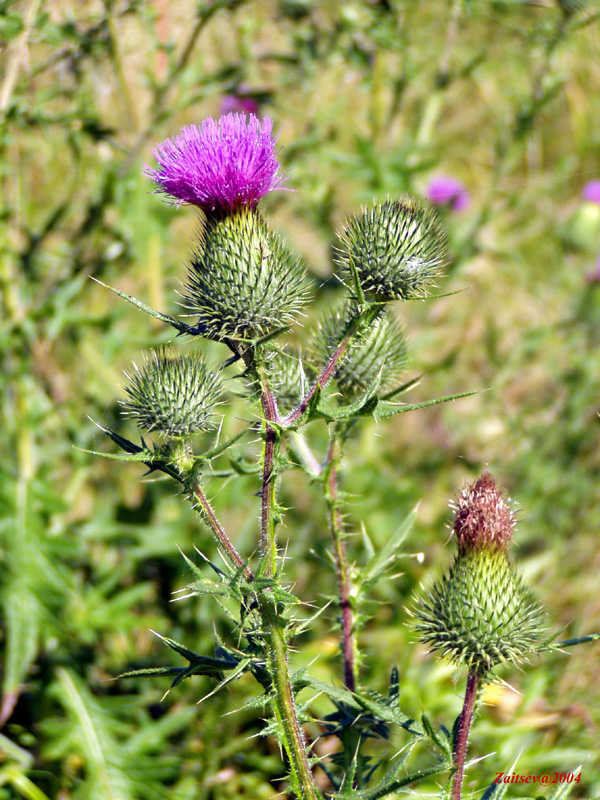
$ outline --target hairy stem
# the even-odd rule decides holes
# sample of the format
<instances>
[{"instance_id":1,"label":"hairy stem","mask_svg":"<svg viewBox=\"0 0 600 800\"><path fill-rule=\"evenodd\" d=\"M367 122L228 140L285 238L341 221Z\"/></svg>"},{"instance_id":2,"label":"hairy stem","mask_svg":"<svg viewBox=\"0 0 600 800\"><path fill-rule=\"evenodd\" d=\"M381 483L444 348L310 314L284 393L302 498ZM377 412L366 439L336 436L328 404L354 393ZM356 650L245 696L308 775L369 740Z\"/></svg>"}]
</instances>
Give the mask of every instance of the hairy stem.
<instances>
[{"instance_id":1,"label":"hairy stem","mask_svg":"<svg viewBox=\"0 0 600 800\"><path fill-rule=\"evenodd\" d=\"M264 363L260 357L260 353L256 353L254 364L258 377L261 390L261 402L264 424L263 470L261 496L261 515L260 548L262 557L267 556L267 574L271 576L275 573L277 554L276 529L278 519L275 513L276 503L276 481L275 460L279 450L280 436L278 428L270 423L279 423L279 416L275 398L270 388Z\"/></svg>"},{"instance_id":2,"label":"hairy stem","mask_svg":"<svg viewBox=\"0 0 600 800\"><path fill-rule=\"evenodd\" d=\"M329 516L329 525L333 542L341 612L342 634L342 645L345 685L353 693L357 688L357 646L354 628L355 624L355 616L351 598L351 578L344 537L342 515L340 509L338 485L338 468L340 460L343 431L339 424L334 424L331 435L324 468L324 487Z\"/></svg>"},{"instance_id":3,"label":"hairy stem","mask_svg":"<svg viewBox=\"0 0 600 800\"><path fill-rule=\"evenodd\" d=\"M466 756L469 734L473 717L474 708L479 684L479 676L475 673L469 673L467 683L464 702L458 725L453 755L453 765L456 770L453 777L451 798L454 800L461 800L461 795L465 760Z\"/></svg>"},{"instance_id":4,"label":"hairy stem","mask_svg":"<svg viewBox=\"0 0 600 800\"><path fill-rule=\"evenodd\" d=\"M322 796L315 785L307 755L305 739L298 719L287 655L288 647L284 620L271 596L263 595L259 602L268 648L267 666L273 682L274 710L289 765L291 785L297 796L303 800L319 800ZM276 400L270 388L266 369L261 350L257 347L253 351L251 365L258 379L261 395L261 406L265 430L261 503L261 521L260 540L261 552L267 561L267 575L272 576L276 574L277 549L276 528L278 517L276 510L276 479L275 460L280 446L279 417Z\"/></svg>"},{"instance_id":5,"label":"hairy stem","mask_svg":"<svg viewBox=\"0 0 600 800\"><path fill-rule=\"evenodd\" d=\"M367 324L380 313L380 307L371 305L366 307L352 322L348 331L323 369L316 381L301 401L281 422L282 426L287 427L294 425L302 416L308 408L315 394L325 388L336 372L339 363L362 324Z\"/></svg>"},{"instance_id":6,"label":"hairy stem","mask_svg":"<svg viewBox=\"0 0 600 800\"><path fill-rule=\"evenodd\" d=\"M194 497L205 518L213 532L220 546L229 557L231 561L235 566L244 568L244 573L249 580L253 580L254 576L248 565L244 566L244 562L221 524L218 520L212 507L202 489L198 481L194 480L191 484L191 490Z\"/></svg>"},{"instance_id":7,"label":"hairy stem","mask_svg":"<svg viewBox=\"0 0 600 800\"><path fill-rule=\"evenodd\" d=\"M284 621L270 602L262 600L261 607L263 621L266 629L269 646L268 659L268 668L273 680L274 708L276 717L283 735L283 743L289 763L291 785L298 798L309 800L321 800L322 796L315 784L306 752L306 745L303 733L298 720L289 669Z\"/></svg>"}]
</instances>

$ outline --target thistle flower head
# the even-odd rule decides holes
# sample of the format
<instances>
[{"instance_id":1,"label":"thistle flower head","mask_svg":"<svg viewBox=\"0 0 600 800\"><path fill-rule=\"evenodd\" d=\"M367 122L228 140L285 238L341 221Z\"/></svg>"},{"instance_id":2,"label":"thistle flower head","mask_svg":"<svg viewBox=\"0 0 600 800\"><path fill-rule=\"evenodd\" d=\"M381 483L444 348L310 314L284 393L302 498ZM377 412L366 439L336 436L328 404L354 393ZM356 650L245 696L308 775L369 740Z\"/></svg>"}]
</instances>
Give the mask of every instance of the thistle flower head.
<instances>
[{"instance_id":1,"label":"thistle flower head","mask_svg":"<svg viewBox=\"0 0 600 800\"><path fill-rule=\"evenodd\" d=\"M125 373L129 382L125 389L128 399L122 403L124 413L134 418L139 427L148 431L158 431L170 438L188 437L198 432L211 429L214 425L212 418L215 406L219 402L223 389L220 379L209 371L203 357L194 354L172 355L165 350L152 352L152 358L146 359L141 369L135 364L132 373Z\"/></svg>"},{"instance_id":2,"label":"thistle flower head","mask_svg":"<svg viewBox=\"0 0 600 800\"><path fill-rule=\"evenodd\" d=\"M444 259L446 248L446 237L436 212L410 197L399 200L389 200L352 218L346 223L341 238L338 261L346 271L355 270L363 292L378 300L385 301L423 297L439 271Z\"/></svg>"},{"instance_id":3,"label":"thistle flower head","mask_svg":"<svg viewBox=\"0 0 600 800\"><path fill-rule=\"evenodd\" d=\"M339 361L334 380L344 396L353 398L362 394L378 380L380 390L392 389L407 364L407 347L403 330L393 316L383 308L374 321L355 337L343 358ZM339 310L328 315L322 322L315 341L315 352L317 361L321 366L327 363L344 337L352 321L358 312L354 304L348 303Z\"/></svg>"},{"instance_id":4,"label":"thistle flower head","mask_svg":"<svg viewBox=\"0 0 600 800\"><path fill-rule=\"evenodd\" d=\"M422 593L414 612L421 641L470 671L483 677L489 676L498 665L508 662L518 662L534 652L542 634L542 611L508 559L507 549L512 537L514 515L491 475L484 473L479 480L465 489L457 501L454 527L459 551L449 572L429 590Z\"/></svg>"},{"instance_id":5,"label":"thistle flower head","mask_svg":"<svg viewBox=\"0 0 600 800\"><path fill-rule=\"evenodd\" d=\"M187 308L199 317L199 323L207 338L257 339L279 328L290 325L306 298L304 271L295 257L289 252L280 239L270 231L258 213L247 208L241 208L234 214L222 217L207 218L188 274L185 298Z\"/></svg>"},{"instance_id":6,"label":"thistle flower head","mask_svg":"<svg viewBox=\"0 0 600 800\"><path fill-rule=\"evenodd\" d=\"M437 206L450 208L453 211L458 212L464 210L468 207L470 200L470 196L464 185L456 179L449 176L440 175L433 178L429 183L426 190L426 195L430 202Z\"/></svg>"},{"instance_id":7,"label":"thistle flower head","mask_svg":"<svg viewBox=\"0 0 600 800\"><path fill-rule=\"evenodd\" d=\"M259 103L254 97L242 91L243 87L239 87L238 94L227 94L222 97L220 110L222 115L232 113L257 114L259 110Z\"/></svg>"},{"instance_id":8,"label":"thistle flower head","mask_svg":"<svg viewBox=\"0 0 600 800\"><path fill-rule=\"evenodd\" d=\"M587 183L584 187L582 191L582 198L589 202L600 204L600 180L592 180Z\"/></svg>"},{"instance_id":9,"label":"thistle flower head","mask_svg":"<svg viewBox=\"0 0 600 800\"><path fill-rule=\"evenodd\" d=\"M178 135L159 144L155 150L158 169L146 167L145 174L154 180L160 192L164 193L176 203L186 203L197 206L208 213L214 212L229 213L242 206L255 207L261 197L281 186L285 178L281 175L275 151L276 140L272 135L272 120L266 116L262 122L253 114L229 113L216 121L209 117L199 126L185 126Z\"/></svg>"},{"instance_id":10,"label":"thistle flower head","mask_svg":"<svg viewBox=\"0 0 600 800\"><path fill-rule=\"evenodd\" d=\"M456 512L453 531L456 536L459 553L465 553L476 550L501 550L506 551L512 539L512 534L515 522L515 515L507 500L489 472L484 472L475 483L467 485L460 495L457 502L453 507Z\"/></svg>"}]
</instances>

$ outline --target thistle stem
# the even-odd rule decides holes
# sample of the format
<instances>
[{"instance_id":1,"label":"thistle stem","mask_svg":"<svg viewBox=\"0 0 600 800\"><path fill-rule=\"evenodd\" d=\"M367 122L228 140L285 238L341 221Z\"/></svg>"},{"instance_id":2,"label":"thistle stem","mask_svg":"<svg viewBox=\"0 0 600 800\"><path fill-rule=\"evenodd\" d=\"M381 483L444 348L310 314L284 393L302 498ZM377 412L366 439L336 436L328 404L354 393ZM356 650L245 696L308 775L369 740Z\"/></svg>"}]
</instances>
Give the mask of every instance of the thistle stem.
<instances>
[{"instance_id":1,"label":"thistle stem","mask_svg":"<svg viewBox=\"0 0 600 800\"><path fill-rule=\"evenodd\" d=\"M321 800L322 796L315 785L307 755L305 739L298 719L287 655L286 621L278 611L270 592L262 595L259 602L263 624L268 645L267 666L273 682L274 710L279 728L283 735L283 744L289 764L291 786L301 800ZM276 513L276 478L275 461L279 448L281 437L278 426L280 422L276 400L270 388L267 373L260 351L258 347L253 352L252 365L261 387L261 403L265 432L265 441L263 455L263 466L260 543L262 555L267 557L267 575L273 577L276 573L277 548L276 529L278 519Z\"/></svg>"},{"instance_id":2,"label":"thistle stem","mask_svg":"<svg viewBox=\"0 0 600 800\"><path fill-rule=\"evenodd\" d=\"M254 576L252 572L244 562L221 524L218 520L212 507L202 489L198 481L194 480L191 484L192 493L221 547L229 557L232 563L236 566L244 569L244 573L249 580L253 580Z\"/></svg>"},{"instance_id":3,"label":"thistle stem","mask_svg":"<svg viewBox=\"0 0 600 800\"><path fill-rule=\"evenodd\" d=\"M260 548L263 557L268 555L267 573L270 577L275 573L277 553L276 534L277 519L275 514L276 484L275 459L279 450L280 434L277 428L269 423L273 422L279 423L279 416L276 401L270 388L266 371L263 363L257 357L255 365L261 388L261 401L265 430L265 438L263 454L263 469L261 499L261 515Z\"/></svg>"},{"instance_id":4,"label":"thistle stem","mask_svg":"<svg viewBox=\"0 0 600 800\"><path fill-rule=\"evenodd\" d=\"M275 607L270 602L262 600L261 607L263 621L266 629L269 646L268 657L268 667L273 680L275 716L283 733L283 742L289 764L291 785L297 796L303 800L322 800L322 796L315 784L306 752L306 745L303 732L298 720L287 656L287 645L283 618L278 615Z\"/></svg>"},{"instance_id":5,"label":"thistle stem","mask_svg":"<svg viewBox=\"0 0 600 800\"><path fill-rule=\"evenodd\" d=\"M467 682L464 702L458 725L453 755L453 765L456 770L453 777L451 798L454 800L461 800L461 793L463 780L464 766L466 756L469 734L472 722L479 681L479 677L477 673L469 673Z\"/></svg>"},{"instance_id":6,"label":"thistle stem","mask_svg":"<svg viewBox=\"0 0 600 800\"><path fill-rule=\"evenodd\" d=\"M329 525L333 542L341 612L342 634L342 645L345 685L352 692L356 691L357 681L357 665L356 661L357 647L354 628L355 624L355 616L351 601L351 584L350 571L343 532L343 522L340 507L338 484L338 468L341 457L343 431L338 424L334 424L330 440L324 467L324 486L329 515Z\"/></svg>"},{"instance_id":7,"label":"thistle stem","mask_svg":"<svg viewBox=\"0 0 600 800\"><path fill-rule=\"evenodd\" d=\"M291 427L299 420L308 408L315 394L325 388L336 372L339 363L362 324L367 324L380 313L380 307L371 305L366 307L353 321L349 329L315 382L301 401L281 422L283 427Z\"/></svg>"}]
</instances>

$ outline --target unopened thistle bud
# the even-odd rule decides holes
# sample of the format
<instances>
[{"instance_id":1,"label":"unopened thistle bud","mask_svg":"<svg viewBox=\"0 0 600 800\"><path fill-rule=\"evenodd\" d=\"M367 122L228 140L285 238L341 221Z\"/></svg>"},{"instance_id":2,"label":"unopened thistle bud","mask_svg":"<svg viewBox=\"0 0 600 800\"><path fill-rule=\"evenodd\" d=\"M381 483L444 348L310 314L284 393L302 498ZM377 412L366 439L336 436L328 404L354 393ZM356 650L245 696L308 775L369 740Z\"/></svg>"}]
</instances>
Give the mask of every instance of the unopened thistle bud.
<instances>
[{"instance_id":1,"label":"unopened thistle bud","mask_svg":"<svg viewBox=\"0 0 600 800\"><path fill-rule=\"evenodd\" d=\"M153 353L140 369L135 363L132 373L125 373L130 383L124 388L129 399L123 402L124 413L134 418L139 427L148 431L157 431L171 438L188 437L198 432L211 429L214 425L212 418L214 410L222 395L223 387L218 376L210 372L203 358L197 354L174 355L163 350Z\"/></svg>"},{"instance_id":2,"label":"unopened thistle bud","mask_svg":"<svg viewBox=\"0 0 600 800\"><path fill-rule=\"evenodd\" d=\"M436 211L411 198L405 198L394 201L389 200L350 219L344 227L338 259L343 268L348 271L355 270L363 292L374 299L382 301L401 300L425 296L426 291L438 274L443 263L446 249L446 236Z\"/></svg>"},{"instance_id":3,"label":"unopened thistle bud","mask_svg":"<svg viewBox=\"0 0 600 800\"><path fill-rule=\"evenodd\" d=\"M454 528L458 549L458 553L448 574L419 598L415 613L421 641L471 672L483 677L489 676L498 665L508 662L518 662L534 651L541 636L542 610L510 563L508 555L515 519L507 500L489 473L483 473L477 482L467 486L458 499Z\"/></svg>"},{"instance_id":4,"label":"unopened thistle bud","mask_svg":"<svg viewBox=\"0 0 600 800\"><path fill-rule=\"evenodd\" d=\"M335 376L335 382L343 395L350 398L357 397L368 389L378 380L380 389L384 391L395 386L407 363L407 350L405 336L399 324L388 311L382 310L372 322L354 338L345 355L339 362ZM358 312L354 304L347 304L342 309L327 316L322 322L316 339L315 346L317 360L322 365L327 363L344 337L353 318Z\"/></svg>"},{"instance_id":5,"label":"unopened thistle bud","mask_svg":"<svg viewBox=\"0 0 600 800\"><path fill-rule=\"evenodd\" d=\"M199 326L208 339L257 339L277 329L291 324L305 300L304 271L298 261L286 248L279 237L270 232L261 216L250 208L242 208L230 215L207 219L188 274L185 298L187 308L199 317Z\"/></svg>"}]
</instances>

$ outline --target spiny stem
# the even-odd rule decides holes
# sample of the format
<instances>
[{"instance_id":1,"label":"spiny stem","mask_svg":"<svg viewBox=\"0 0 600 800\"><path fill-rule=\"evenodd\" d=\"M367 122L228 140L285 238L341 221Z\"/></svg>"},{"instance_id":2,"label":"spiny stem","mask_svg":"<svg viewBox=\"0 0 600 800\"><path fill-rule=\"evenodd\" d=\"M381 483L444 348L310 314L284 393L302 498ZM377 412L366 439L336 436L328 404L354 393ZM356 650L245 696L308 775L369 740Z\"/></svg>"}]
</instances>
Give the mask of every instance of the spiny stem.
<instances>
[{"instance_id":1,"label":"spiny stem","mask_svg":"<svg viewBox=\"0 0 600 800\"><path fill-rule=\"evenodd\" d=\"M342 628L342 645L344 669L344 681L349 691L356 692L357 680L357 665L356 661L357 647L354 628L355 624L355 616L351 601L351 579L343 531L343 523L339 503L338 480L338 467L340 462L343 430L340 425L334 424L331 435L324 468L324 482L325 496L329 513L329 524L333 542L340 601Z\"/></svg>"},{"instance_id":2,"label":"spiny stem","mask_svg":"<svg viewBox=\"0 0 600 800\"><path fill-rule=\"evenodd\" d=\"M472 721L475 703L477 695L479 681L479 677L477 673L469 673L467 683L463 708L460 717L454 746L453 759L453 765L456 770L453 777L451 798L454 800L461 800L461 794L465 761L469 734Z\"/></svg>"},{"instance_id":3,"label":"spiny stem","mask_svg":"<svg viewBox=\"0 0 600 800\"><path fill-rule=\"evenodd\" d=\"M203 512L208 523L213 531L218 542L221 547L229 557L235 566L244 568L244 573L249 580L253 580L254 576L248 565L244 566L244 562L221 524L218 520L212 507L197 480L193 480L191 484L191 490L194 497Z\"/></svg>"},{"instance_id":4,"label":"spiny stem","mask_svg":"<svg viewBox=\"0 0 600 800\"><path fill-rule=\"evenodd\" d=\"M260 545L262 556L269 554L267 573L270 577L276 572L277 547L276 540L275 498L276 488L275 459L279 450L280 436L278 429L269 423L274 422L279 423L279 416L276 401L270 388L266 369L259 353L255 353L254 365L258 376L261 389L261 403L265 428L265 440L263 454L263 462Z\"/></svg>"},{"instance_id":5,"label":"spiny stem","mask_svg":"<svg viewBox=\"0 0 600 800\"><path fill-rule=\"evenodd\" d=\"M298 797L304 800L322 800L322 796L315 784L306 752L306 745L303 732L299 723L294 699L287 655L287 645L283 620L277 613L276 608L264 599L261 604L262 617L267 633L269 646L268 655L268 668L273 679L275 715L283 733L283 741L289 764L291 785Z\"/></svg>"},{"instance_id":6,"label":"spiny stem","mask_svg":"<svg viewBox=\"0 0 600 800\"><path fill-rule=\"evenodd\" d=\"M307 409L316 392L325 388L336 372L339 363L362 324L368 324L380 311L380 307L371 305L366 307L363 311L354 318L348 331L311 388L300 402L281 422L282 426L287 427L294 425L302 416Z\"/></svg>"},{"instance_id":7,"label":"spiny stem","mask_svg":"<svg viewBox=\"0 0 600 800\"><path fill-rule=\"evenodd\" d=\"M288 649L284 619L279 612L272 597L267 594L260 597L259 604L268 646L268 667L273 683L275 717L283 734L283 743L289 763L291 785L297 796L303 800L321 800L322 796L315 785L307 755L304 735L298 719L287 655ZM276 401L269 384L268 377L260 347L254 347L251 364L260 385L262 414L265 428L265 442L263 454L263 466L260 545L263 556L267 555L267 573L270 577L276 574L277 547L276 534L276 488L275 459L278 453L281 436L277 426L280 422Z\"/></svg>"}]
</instances>

